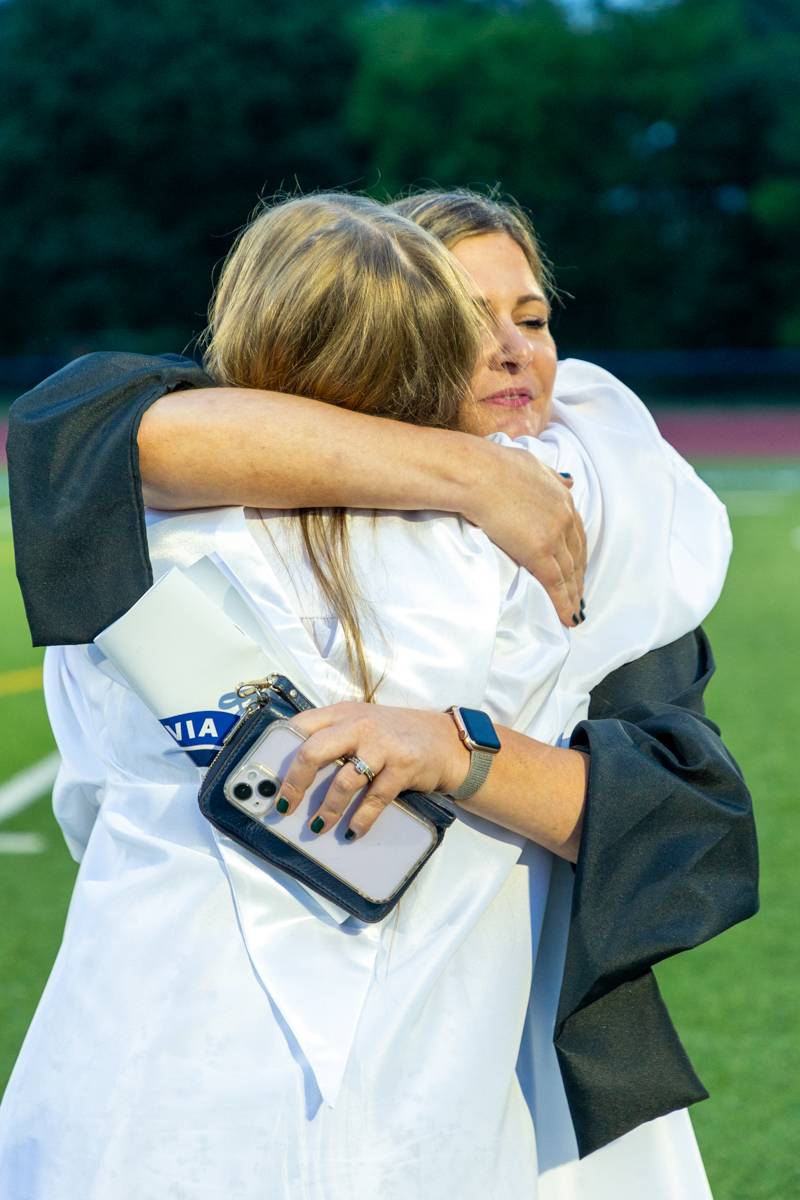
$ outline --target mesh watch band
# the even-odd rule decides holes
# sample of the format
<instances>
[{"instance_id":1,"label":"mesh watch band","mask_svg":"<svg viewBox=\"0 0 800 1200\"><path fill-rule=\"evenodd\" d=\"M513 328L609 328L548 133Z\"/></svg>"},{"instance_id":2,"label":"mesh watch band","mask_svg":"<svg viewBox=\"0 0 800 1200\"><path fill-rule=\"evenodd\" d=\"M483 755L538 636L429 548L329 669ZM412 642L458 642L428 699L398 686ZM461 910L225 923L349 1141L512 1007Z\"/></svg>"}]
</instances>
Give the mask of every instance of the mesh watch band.
<instances>
[{"instance_id":1,"label":"mesh watch band","mask_svg":"<svg viewBox=\"0 0 800 1200\"><path fill-rule=\"evenodd\" d=\"M470 766L467 774L460 787L451 793L452 797L456 801L466 799L478 791L485 781L489 773L494 756L492 753L480 750L470 750Z\"/></svg>"}]
</instances>

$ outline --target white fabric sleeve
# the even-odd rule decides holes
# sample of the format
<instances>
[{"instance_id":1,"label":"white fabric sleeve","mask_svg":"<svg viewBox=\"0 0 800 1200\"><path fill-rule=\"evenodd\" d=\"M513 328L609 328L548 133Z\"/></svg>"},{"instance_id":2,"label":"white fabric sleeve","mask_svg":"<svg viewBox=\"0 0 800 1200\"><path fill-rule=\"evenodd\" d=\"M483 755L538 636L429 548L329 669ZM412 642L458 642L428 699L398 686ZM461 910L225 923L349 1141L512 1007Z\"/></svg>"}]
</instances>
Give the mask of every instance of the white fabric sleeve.
<instances>
[{"instance_id":1,"label":"white fabric sleeve","mask_svg":"<svg viewBox=\"0 0 800 1200\"><path fill-rule=\"evenodd\" d=\"M553 408L554 422L542 435L544 440L556 436L562 426L578 438L600 479L607 527L603 532L603 574L622 581L621 564L609 570L609 558L615 550L628 556L625 573L632 581L635 562L641 575L650 575L650 586L642 589L645 596L657 585L661 595L654 605L662 610L661 628L653 645L662 645L698 626L716 603L724 582L733 542L725 506L661 434L649 410L632 390L603 368L575 359L559 364Z\"/></svg>"},{"instance_id":2,"label":"white fabric sleeve","mask_svg":"<svg viewBox=\"0 0 800 1200\"><path fill-rule=\"evenodd\" d=\"M560 474L568 473L573 481L570 494L576 510L582 520L587 539L587 550L590 556L597 540L602 521L603 495L596 469L585 447L578 436L564 425L556 423L547 427L539 437L521 436L514 439L503 433L493 434L487 439L499 445L531 454L543 465ZM531 517L533 523L536 518L534 512Z\"/></svg>"},{"instance_id":3,"label":"white fabric sleeve","mask_svg":"<svg viewBox=\"0 0 800 1200\"><path fill-rule=\"evenodd\" d=\"M499 615L495 645L485 695L485 706L495 722L549 743L555 743L561 732L561 701L556 687L569 647L568 633L560 623L550 600L541 584L522 568L517 567L507 581Z\"/></svg>"},{"instance_id":4,"label":"white fabric sleeve","mask_svg":"<svg viewBox=\"0 0 800 1200\"><path fill-rule=\"evenodd\" d=\"M61 758L61 762L53 791L53 810L72 857L79 863L89 840L101 803L107 768L103 753L103 735L97 727L94 713L103 709L103 695L112 686L111 681L98 672L82 672L80 660L89 654L85 646L48 647L44 661L44 692L48 714ZM85 693L87 679L91 679L94 693L91 704ZM76 677L82 675L80 686Z\"/></svg>"},{"instance_id":5,"label":"white fabric sleeve","mask_svg":"<svg viewBox=\"0 0 800 1200\"><path fill-rule=\"evenodd\" d=\"M613 670L692 631L706 618L722 590L731 549L731 534L724 506L693 470L662 437L650 413L634 393L611 374L592 364L571 360L559 365L551 422L537 439L493 436L493 441L527 450L553 469L570 471L574 479L573 497L586 527L589 556L585 587L587 621L569 632L570 652L560 677L556 700L564 717L560 732L567 733L585 713L590 691Z\"/></svg>"}]
</instances>

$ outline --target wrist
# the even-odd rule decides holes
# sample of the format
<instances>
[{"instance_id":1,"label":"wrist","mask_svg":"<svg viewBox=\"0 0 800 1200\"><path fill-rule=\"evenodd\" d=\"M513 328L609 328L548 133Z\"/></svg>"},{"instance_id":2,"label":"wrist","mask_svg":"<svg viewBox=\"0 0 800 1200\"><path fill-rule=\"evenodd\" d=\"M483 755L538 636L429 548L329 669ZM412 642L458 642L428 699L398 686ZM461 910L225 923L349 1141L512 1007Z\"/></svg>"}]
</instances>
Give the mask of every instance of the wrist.
<instances>
[{"instance_id":1,"label":"wrist","mask_svg":"<svg viewBox=\"0 0 800 1200\"><path fill-rule=\"evenodd\" d=\"M470 767L470 753L460 738L455 724L449 712L437 713L430 714L438 726L441 748L440 778L435 790L449 795L460 787Z\"/></svg>"},{"instance_id":2,"label":"wrist","mask_svg":"<svg viewBox=\"0 0 800 1200\"><path fill-rule=\"evenodd\" d=\"M397 430L407 437L402 449L404 474L407 480L414 480L412 498L414 507L463 515L472 521L471 511L475 506L475 493L480 487L484 460L481 438L455 430L410 428L401 424ZM399 450L399 440L394 438L395 447Z\"/></svg>"},{"instance_id":3,"label":"wrist","mask_svg":"<svg viewBox=\"0 0 800 1200\"><path fill-rule=\"evenodd\" d=\"M465 434L463 443L459 448L459 456L452 455L449 469L458 471L458 478L453 480L453 492L454 506L450 511L457 512L473 524L483 528L492 507L496 508L499 482L496 475L498 464L498 447L492 442L478 436Z\"/></svg>"}]
</instances>

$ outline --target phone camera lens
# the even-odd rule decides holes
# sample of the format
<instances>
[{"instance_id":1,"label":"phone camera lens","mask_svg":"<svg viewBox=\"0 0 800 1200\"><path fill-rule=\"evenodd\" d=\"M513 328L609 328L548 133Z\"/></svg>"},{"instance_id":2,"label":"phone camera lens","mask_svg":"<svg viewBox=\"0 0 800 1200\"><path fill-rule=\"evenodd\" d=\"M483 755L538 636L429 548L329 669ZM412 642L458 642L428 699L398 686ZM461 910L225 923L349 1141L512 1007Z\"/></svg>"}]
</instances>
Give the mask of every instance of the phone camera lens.
<instances>
[{"instance_id":1,"label":"phone camera lens","mask_svg":"<svg viewBox=\"0 0 800 1200\"><path fill-rule=\"evenodd\" d=\"M271 798L277 793L277 786L272 780L262 779L257 786L258 791L261 796L267 798Z\"/></svg>"},{"instance_id":2,"label":"phone camera lens","mask_svg":"<svg viewBox=\"0 0 800 1200\"><path fill-rule=\"evenodd\" d=\"M249 784L241 782L235 785L233 789L233 793L236 798L240 800L247 800L253 795L253 789Z\"/></svg>"}]
</instances>

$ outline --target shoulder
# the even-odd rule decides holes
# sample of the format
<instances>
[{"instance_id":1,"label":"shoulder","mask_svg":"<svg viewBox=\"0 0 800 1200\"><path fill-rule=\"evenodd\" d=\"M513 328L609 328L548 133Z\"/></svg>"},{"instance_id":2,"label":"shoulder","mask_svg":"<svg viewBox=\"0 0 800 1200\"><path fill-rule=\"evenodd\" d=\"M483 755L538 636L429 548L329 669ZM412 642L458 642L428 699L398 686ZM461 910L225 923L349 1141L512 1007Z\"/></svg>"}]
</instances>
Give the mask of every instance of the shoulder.
<instances>
[{"instance_id":1,"label":"shoulder","mask_svg":"<svg viewBox=\"0 0 800 1200\"><path fill-rule=\"evenodd\" d=\"M602 422L607 432L619 427L630 433L634 432L658 442L662 440L654 419L641 399L624 383L608 371L596 364L576 359L566 359L558 364L554 393L554 421L562 421L572 427L582 425L585 421Z\"/></svg>"},{"instance_id":2,"label":"shoulder","mask_svg":"<svg viewBox=\"0 0 800 1200\"><path fill-rule=\"evenodd\" d=\"M65 408L91 406L107 410L110 418L121 406L154 390L158 394L180 386L187 387L210 386L212 382L194 360L172 354L155 356L111 351L98 351L79 357L52 374L15 401L9 412L9 420L15 429L28 423L50 418L63 422Z\"/></svg>"}]
</instances>

